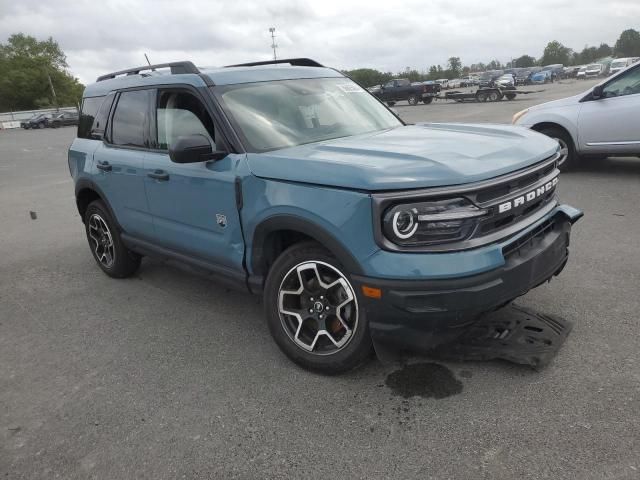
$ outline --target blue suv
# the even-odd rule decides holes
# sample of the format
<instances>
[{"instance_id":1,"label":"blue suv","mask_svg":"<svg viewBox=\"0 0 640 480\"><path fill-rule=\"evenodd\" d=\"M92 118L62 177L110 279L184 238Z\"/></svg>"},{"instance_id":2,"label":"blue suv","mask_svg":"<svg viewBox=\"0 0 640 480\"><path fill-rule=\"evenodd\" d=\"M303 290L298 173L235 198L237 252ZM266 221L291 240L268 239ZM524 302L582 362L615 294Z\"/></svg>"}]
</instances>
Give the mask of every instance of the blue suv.
<instances>
[{"instance_id":1,"label":"blue suv","mask_svg":"<svg viewBox=\"0 0 640 480\"><path fill-rule=\"evenodd\" d=\"M370 93L339 72L309 59L291 59L200 70L189 61L141 67L104 75L85 89L77 137L69 149L69 167L74 180L77 205L92 253L100 269L117 279L133 275L146 255L214 274L219 281L263 296L267 324L277 344L290 359L307 368L328 373L342 372L362 364L379 345L427 350L461 335L482 313L496 309L560 273L567 261L570 229L583 212L557 201L559 147L557 141L524 128L498 125L438 124L407 125Z\"/></svg>"}]
</instances>

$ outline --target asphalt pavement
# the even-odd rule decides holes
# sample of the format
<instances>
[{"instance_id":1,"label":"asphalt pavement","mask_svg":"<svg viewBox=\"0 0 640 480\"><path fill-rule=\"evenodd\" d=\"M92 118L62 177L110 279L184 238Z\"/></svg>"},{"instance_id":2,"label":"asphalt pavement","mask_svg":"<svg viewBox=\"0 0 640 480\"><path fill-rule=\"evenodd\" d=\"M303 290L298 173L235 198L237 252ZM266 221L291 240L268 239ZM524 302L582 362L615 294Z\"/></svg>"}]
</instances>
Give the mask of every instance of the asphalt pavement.
<instances>
[{"instance_id":1,"label":"asphalt pavement","mask_svg":"<svg viewBox=\"0 0 640 480\"><path fill-rule=\"evenodd\" d=\"M411 358L408 368L373 362L347 376L325 377L299 369L282 355L268 335L259 298L227 290L214 282L147 259L134 279L114 280L104 275L92 259L75 205L65 152L76 133L73 129L0 132L0 479L239 478L599 479L640 479L640 295L640 214L640 159L609 159L561 176L559 189L562 200L584 210L586 216L574 227L569 264L558 278L521 298L523 305L567 318L575 328L552 364L540 372L502 361L453 363L429 358ZM439 103L396 107L407 121L509 122L512 114L529 105L580 92L594 83L572 81L543 87L545 92L494 104Z\"/></svg>"}]
</instances>

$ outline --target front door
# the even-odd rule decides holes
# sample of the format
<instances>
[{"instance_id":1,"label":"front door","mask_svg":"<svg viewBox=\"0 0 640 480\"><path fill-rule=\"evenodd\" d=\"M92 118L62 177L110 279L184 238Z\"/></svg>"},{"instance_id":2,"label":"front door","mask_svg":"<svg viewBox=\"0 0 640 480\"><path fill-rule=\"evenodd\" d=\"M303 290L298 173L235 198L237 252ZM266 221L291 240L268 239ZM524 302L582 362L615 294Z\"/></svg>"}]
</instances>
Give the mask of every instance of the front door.
<instances>
[{"instance_id":1,"label":"front door","mask_svg":"<svg viewBox=\"0 0 640 480\"><path fill-rule=\"evenodd\" d=\"M235 270L243 269L244 245L235 193L236 165L241 155L231 153L221 160L186 164L173 163L168 154L169 147L181 136L200 134L209 138L215 150L216 141L221 144L212 118L198 93L190 90L169 89L157 91L154 110L155 124L154 150L145 157L145 186L154 225L156 243L161 246Z\"/></svg>"},{"instance_id":2,"label":"front door","mask_svg":"<svg viewBox=\"0 0 640 480\"><path fill-rule=\"evenodd\" d=\"M604 85L601 98L583 102L578 121L578 139L581 151L585 153L603 153L636 154L640 152L640 65L627 71Z\"/></svg>"}]
</instances>

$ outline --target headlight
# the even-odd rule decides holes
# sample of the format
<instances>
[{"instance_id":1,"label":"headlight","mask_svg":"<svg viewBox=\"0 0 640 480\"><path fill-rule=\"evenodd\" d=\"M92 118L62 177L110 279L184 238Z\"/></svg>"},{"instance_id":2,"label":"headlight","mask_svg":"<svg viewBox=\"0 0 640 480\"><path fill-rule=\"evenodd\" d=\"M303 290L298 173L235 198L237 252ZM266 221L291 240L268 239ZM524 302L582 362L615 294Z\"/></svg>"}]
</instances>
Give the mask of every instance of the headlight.
<instances>
[{"instance_id":1,"label":"headlight","mask_svg":"<svg viewBox=\"0 0 640 480\"><path fill-rule=\"evenodd\" d=\"M529 109L525 109L523 110L522 110L513 115L512 120L512 124L514 124L523 116L527 113Z\"/></svg>"},{"instance_id":2,"label":"headlight","mask_svg":"<svg viewBox=\"0 0 640 480\"><path fill-rule=\"evenodd\" d=\"M464 240L472 234L476 227L478 219L488 213L488 211L477 207L465 198L397 205L390 208L385 212L383 220L383 227L385 235L389 240L400 246L427 246L460 241Z\"/></svg>"}]
</instances>

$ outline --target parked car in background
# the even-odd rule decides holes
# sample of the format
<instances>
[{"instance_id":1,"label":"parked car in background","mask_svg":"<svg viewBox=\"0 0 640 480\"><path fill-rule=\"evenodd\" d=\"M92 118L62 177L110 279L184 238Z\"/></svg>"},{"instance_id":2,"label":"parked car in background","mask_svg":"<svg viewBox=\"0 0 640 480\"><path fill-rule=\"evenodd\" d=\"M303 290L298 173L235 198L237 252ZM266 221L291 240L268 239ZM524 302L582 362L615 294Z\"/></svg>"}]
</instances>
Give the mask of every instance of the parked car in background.
<instances>
[{"instance_id":1,"label":"parked car in background","mask_svg":"<svg viewBox=\"0 0 640 480\"><path fill-rule=\"evenodd\" d=\"M551 70L542 70L538 72L533 74L530 79L531 83L538 84L543 84L550 83L552 80L552 74Z\"/></svg>"},{"instance_id":2,"label":"parked car in background","mask_svg":"<svg viewBox=\"0 0 640 480\"><path fill-rule=\"evenodd\" d=\"M614 74L588 91L578 95L534 106L516 113L513 118L513 123L533 129L556 139L561 147L560 169L565 171L576 165L583 156L603 158L611 155L634 156L640 155L640 123L637 116L640 111L640 64Z\"/></svg>"},{"instance_id":3,"label":"parked car in background","mask_svg":"<svg viewBox=\"0 0 640 480\"><path fill-rule=\"evenodd\" d=\"M479 76L477 75L470 75L466 77L462 77L467 86L474 86L479 85Z\"/></svg>"},{"instance_id":4,"label":"parked car in background","mask_svg":"<svg viewBox=\"0 0 640 480\"><path fill-rule=\"evenodd\" d=\"M504 70L494 70L492 71L488 71L483 73L480 77L479 86L482 87L486 87L493 86L496 80L504 74Z\"/></svg>"},{"instance_id":5,"label":"parked car in background","mask_svg":"<svg viewBox=\"0 0 640 480\"><path fill-rule=\"evenodd\" d=\"M498 78L495 83L499 86L504 87L513 87L515 86L515 82L514 75L510 73L507 73Z\"/></svg>"},{"instance_id":6,"label":"parked car in background","mask_svg":"<svg viewBox=\"0 0 640 480\"><path fill-rule=\"evenodd\" d=\"M542 71L549 71L551 76L549 77L553 80L557 79L562 78L564 71L564 65L562 64L551 64L542 67Z\"/></svg>"},{"instance_id":7,"label":"parked car in background","mask_svg":"<svg viewBox=\"0 0 640 480\"><path fill-rule=\"evenodd\" d=\"M591 64L586 67L585 72L585 77L588 78L592 78L597 77L603 74L604 70L603 65L599 64Z\"/></svg>"},{"instance_id":8,"label":"parked car in background","mask_svg":"<svg viewBox=\"0 0 640 480\"><path fill-rule=\"evenodd\" d=\"M532 74L530 70L522 69L524 70L521 70L516 73L515 84L518 85L529 85L531 82L531 78Z\"/></svg>"},{"instance_id":9,"label":"parked car in background","mask_svg":"<svg viewBox=\"0 0 640 480\"><path fill-rule=\"evenodd\" d=\"M580 66L570 66L564 68L562 76L564 78L575 78L577 73L580 68Z\"/></svg>"},{"instance_id":10,"label":"parked car in background","mask_svg":"<svg viewBox=\"0 0 640 480\"><path fill-rule=\"evenodd\" d=\"M64 126L78 125L79 120L79 116L77 112L61 112L63 113L54 114L47 122L47 126L53 128L58 128Z\"/></svg>"},{"instance_id":11,"label":"parked car in background","mask_svg":"<svg viewBox=\"0 0 640 480\"><path fill-rule=\"evenodd\" d=\"M36 114L27 120L20 122L21 128L26 129L33 129L38 128L42 129L48 126L48 120L53 116L47 112L46 114Z\"/></svg>"},{"instance_id":12,"label":"parked car in background","mask_svg":"<svg viewBox=\"0 0 640 480\"><path fill-rule=\"evenodd\" d=\"M452 79L448 81L448 88L461 88L466 86L462 79L458 78L456 79Z\"/></svg>"},{"instance_id":13,"label":"parked car in background","mask_svg":"<svg viewBox=\"0 0 640 480\"><path fill-rule=\"evenodd\" d=\"M441 89L448 89L449 87L449 80L447 79L436 79L435 82L436 84L440 85Z\"/></svg>"},{"instance_id":14,"label":"parked car in background","mask_svg":"<svg viewBox=\"0 0 640 480\"><path fill-rule=\"evenodd\" d=\"M576 74L576 78L579 79L586 79L586 71L587 67L585 66L583 66L579 68Z\"/></svg>"},{"instance_id":15,"label":"parked car in background","mask_svg":"<svg viewBox=\"0 0 640 480\"><path fill-rule=\"evenodd\" d=\"M638 57L628 57L626 58L621 58L612 60L610 67L609 74L612 75L622 70L631 65L636 61L637 61Z\"/></svg>"}]
</instances>

